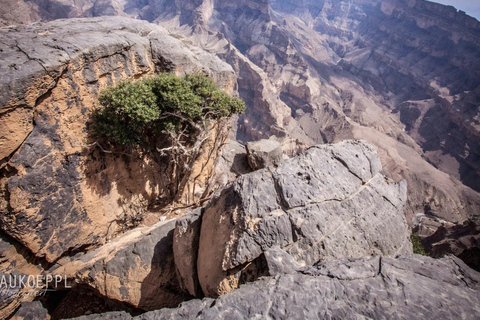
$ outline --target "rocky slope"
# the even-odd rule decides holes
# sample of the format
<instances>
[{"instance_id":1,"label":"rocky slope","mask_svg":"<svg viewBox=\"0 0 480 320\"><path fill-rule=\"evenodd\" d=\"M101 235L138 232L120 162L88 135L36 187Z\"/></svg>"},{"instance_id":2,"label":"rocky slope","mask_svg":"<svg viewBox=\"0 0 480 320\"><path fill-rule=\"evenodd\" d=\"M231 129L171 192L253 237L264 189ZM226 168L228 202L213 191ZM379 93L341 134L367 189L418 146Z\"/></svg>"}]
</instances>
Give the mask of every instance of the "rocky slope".
<instances>
[{"instance_id":1,"label":"rocky slope","mask_svg":"<svg viewBox=\"0 0 480 320\"><path fill-rule=\"evenodd\" d=\"M77 16L124 15L160 24L220 57L232 66L238 75L239 92L248 105L247 112L240 122L237 139L249 140L274 136L283 143L285 150L292 153L318 143L334 142L347 138L364 139L377 146L387 174L395 180L407 179L409 186L406 212L410 223L415 213L422 213L454 223L461 223L468 219L477 219L480 206L479 185L479 109L480 81L478 56L480 39L480 22L453 8L426 1L327 0L298 2L286 0L240 1L215 0L209 1L124 1L99 0L90 2L19 1L19 5L29 6L30 18L18 17L12 11L4 12L4 21L25 22Z\"/></svg>"},{"instance_id":2,"label":"rocky slope","mask_svg":"<svg viewBox=\"0 0 480 320\"><path fill-rule=\"evenodd\" d=\"M414 213L423 212L455 223L478 215L479 198L477 182L478 160L478 98L475 93L479 85L478 65L479 22L451 8L422 1L329 1L293 3L285 1L234 2L215 1L196 6L190 20L182 20L183 7L165 1L166 14L159 15L155 21L181 34L230 63L239 75L239 92L250 105L240 125L238 139L254 139L274 135L291 149L291 139L296 141L296 148L321 142L331 142L353 137L365 139L378 147L386 172L395 180L406 178L410 187L407 213L410 220Z\"/></svg>"},{"instance_id":3,"label":"rocky slope","mask_svg":"<svg viewBox=\"0 0 480 320\"><path fill-rule=\"evenodd\" d=\"M420 317L430 319L449 319L454 318L477 319L479 315L479 274L471 270L459 259L451 256L438 260L417 256L406 255L395 258L372 258L353 260L342 260L301 269L295 272L264 278L254 283L245 285L234 292L222 296L215 300L211 299L197 300L186 302L176 309L164 309L146 313L133 319L144 320L157 319L209 319L218 318L241 319L264 318L289 319L354 319L363 318L386 319L410 319ZM79 320L108 319L132 319L130 315L124 312L113 312L105 314L80 317ZM445 292L441 296L435 292Z\"/></svg>"},{"instance_id":4,"label":"rocky slope","mask_svg":"<svg viewBox=\"0 0 480 320\"><path fill-rule=\"evenodd\" d=\"M354 258L382 254L394 256L404 252L411 252L407 226L403 214L403 206L406 199L406 183L392 183L379 173L381 165L374 149L364 143L347 141L333 146L318 146L297 157L279 164L275 169L271 167L240 177L205 208L202 218L198 248L197 271L200 285L206 296L214 296L231 291L250 276L254 278L261 274L262 254L273 246L278 245L293 257L301 266L310 265L318 261L325 261L346 257Z\"/></svg>"},{"instance_id":5,"label":"rocky slope","mask_svg":"<svg viewBox=\"0 0 480 320\"><path fill-rule=\"evenodd\" d=\"M380 159L371 145L361 141L346 141L335 145L322 145L311 148L303 154L273 166L240 176L235 182L219 193L203 208L197 209L176 221L160 222L151 227L137 228L90 252L60 259L54 266L46 266L39 272L53 276L66 275L70 289L62 285L64 293L48 294L41 301L55 319L82 315L86 313L125 310L135 314L166 307L177 307L182 301L197 297L216 297L234 290L243 284L254 281L261 277L296 272L318 263L333 263L343 258L354 259L373 256L392 257L412 251L408 228L403 210L406 199L406 182L395 183L382 176ZM43 308L24 302L18 312L44 312ZM18 301L7 301L6 313L22 301Z\"/></svg>"},{"instance_id":6,"label":"rocky slope","mask_svg":"<svg viewBox=\"0 0 480 320\"><path fill-rule=\"evenodd\" d=\"M112 17L108 19L66 20L28 26L0 29L0 195L1 272L11 274L37 275L61 260L82 252L87 252L110 241L130 229L142 224L151 225L158 221L162 214L155 207L160 198L168 200L167 186L170 182L165 165L150 154L127 153L109 149L89 135L89 117L97 107L98 92L124 79L135 79L162 71L174 72L179 75L195 72L204 72L210 75L222 89L231 93L237 84L232 68L211 54L176 39L163 28L142 21ZM206 144L197 162L192 169L192 176L180 201L198 200L198 192L207 192L209 178L213 173L213 165L227 132L226 128L218 130ZM7 299L0 309L1 317L16 309L19 299ZM191 194L187 191L195 183L197 193ZM141 265L150 269L150 260Z\"/></svg>"},{"instance_id":7,"label":"rocky slope","mask_svg":"<svg viewBox=\"0 0 480 320\"><path fill-rule=\"evenodd\" d=\"M164 26L124 18L71 19L0 29L0 270L2 273L66 275L73 289L61 290L36 301L21 295L26 289L14 288L10 295L0 297L0 317L71 318L85 314L126 309L129 312L112 313L100 317L129 318L134 315L164 307L177 307L183 300L225 294L217 299L194 300L176 308L141 315L145 319L158 317L260 316L268 314L279 317L345 316L345 310L359 317L390 318L404 314L406 318L479 317L479 275L452 256L439 260L401 255L412 251L407 223L413 223L435 257L451 252L478 268L478 189L479 22L452 8L423 1L18 1L0 9L0 16L5 25L76 16L119 15L141 18ZM179 73L206 71L228 93L236 89L249 105L234 131L239 141L270 138L281 143L286 154L292 155L308 149L304 154L250 174L242 146L230 140L220 158L220 144L209 144L193 171L196 176L206 166L200 193L218 194L202 207L175 222L159 221L158 200L162 198L168 179L163 166L147 155L112 153L88 136L88 115L96 108L96 98L101 89L127 78L136 79L163 70Z\"/></svg>"}]
</instances>

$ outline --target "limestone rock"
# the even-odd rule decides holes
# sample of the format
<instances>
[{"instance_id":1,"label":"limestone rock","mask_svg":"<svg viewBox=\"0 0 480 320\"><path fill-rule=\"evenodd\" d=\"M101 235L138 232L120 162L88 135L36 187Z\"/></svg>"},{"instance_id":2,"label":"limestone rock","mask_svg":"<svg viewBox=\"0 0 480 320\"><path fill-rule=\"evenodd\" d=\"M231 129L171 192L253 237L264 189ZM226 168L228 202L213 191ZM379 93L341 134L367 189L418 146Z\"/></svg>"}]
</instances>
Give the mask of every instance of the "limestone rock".
<instances>
[{"instance_id":1,"label":"limestone rock","mask_svg":"<svg viewBox=\"0 0 480 320\"><path fill-rule=\"evenodd\" d=\"M215 296L226 293L238 287L241 281L242 271L265 251L277 245L290 254L302 266L345 257L356 258L376 254L394 256L401 253L411 252L408 229L402 209L406 199L406 186L404 182L396 183L389 181L380 173L381 165L375 150L369 145L360 141L347 141L333 145L322 145L311 148L306 153L279 164L277 168L272 167L241 176L206 207L202 220L197 270L200 284L206 296Z\"/></svg>"},{"instance_id":2,"label":"limestone rock","mask_svg":"<svg viewBox=\"0 0 480 320\"><path fill-rule=\"evenodd\" d=\"M375 257L352 260L340 260L308 268L300 272L274 277L266 277L256 282L247 284L232 292L215 299L194 300L183 303L179 308L152 311L133 318L140 320L192 318L199 319L246 319L271 317L277 319L356 319L363 318L386 319L414 319L420 316L426 319L477 319L480 315L480 274L472 270L457 258L450 256L437 260L416 255L404 255L397 258ZM102 319L99 314L86 317L81 320ZM117 319L131 319L127 316Z\"/></svg>"},{"instance_id":3,"label":"limestone rock","mask_svg":"<svg viewBox=\"0 0 480 320\"><path fill-rule=\"evenodd\" d=\"M173 237L173 249L175 265L179 279L181 288L193 296L203 298L203 294L198 281L197 269L198 249L202 216L201 209L197 209L177 220Z\"/></svg>"},{"instance_id":4,"label":"limestone rock","mask_svg":"<svg viewBox=\"0 0 480 320\"><path fill-rule=\"evenodd\" d=\"M45 320L49 320L50 317L47 311L43 306L40 301L35 301L33 302L24 302L18 310L10 319L15 320L28 320L32 319Z\"/></svg>"},{"instance_id":5,"label":"limestone rock","mask_svg":"<svg viewBox=\"0 0 480 320\"><path fill-rule=\"evenodd\" d=\"M110 0L62 0L60 4L44 1L11 0L0 8L0 24L14 24L82 16L120 15L146 20L160 24L208 51L216 53L234 68L239 76L240 94L249 107L239 121L237 138L242 140L261 139L272 135L297 140L299 146L329 143L346 139L363 139L378 146L387 174L394 179L406 178L410 187L406 211L409 222L414 214L432 209L435 215L456 223L478 216L480 205L478 166L480 128L478 102L480 95L479 69L480 21L454 8L429 1L393 1L355 0L349 3L335 0L294 2L290 0L258 1L172 1L168 0L121 2ZM15 139L20 140L31 128L28 108L21 108L9 114L11 121L2 127L21 133ZM41 71L41 67L31 61L30 67L33 72ZM53 81L33 84L47 88Z\"/></svg>"},{"instance_id":6,"label":"limestone rock","mask_svg":"<svg viewBox=\"0 0 480 320\"><path fill-rule=\"evenodd\" d=\"M101 90L124 79L135 79L160 71L174 72L179 75L189 72L204 72L211 76L220 88L232 93L236 81L232 68L215 56L172 37L164 28L141 21L116 17L104 17L92 19L71 19L0 29L0 228L39 257L51 263L62 257L91 249L138 225L147 213L149 204L166 194L169 178L165 176L165 168L152 157L102 152L89 135L88 124L92 111L98 107L97 97ZM215 158L220 148L212 144L203 151ZM203 185L207 179L201 174L197 179ZM204 168L204 163L199 160L195 165Z\"/></svg>"},{"instance_id":7,"label":"limestone rock","mask_svg":"<svg viewBox=\"0 0 480 320\"><path fill-rule=\"evenodd\" d=\"M152 310L164 307L175 307L188 297L182 291L176 275L173 251L173 236L175 225L174 221L160 222L152 227L138 228L129 232L98 249L83 255L50 270L53 275L67 275L71 281L78 285L87 285L94 289L102 296L118 301L125 302L134 307L146 310Z\"/></svg>"},{"instance_id":8,"label":"limestone rock","mask_svg":"<svg viewBox=\"0 0 480 320\"><path fill-rule=\"evenodd\" d=\"M282 147L280 143L274 140L263 139L258 141L252 142L247 142L245 146L247 152L248 162L252 170L256 170L265 168L271 165L279 163L283 158L283 154Z\"/></svg>"}]
</instances>

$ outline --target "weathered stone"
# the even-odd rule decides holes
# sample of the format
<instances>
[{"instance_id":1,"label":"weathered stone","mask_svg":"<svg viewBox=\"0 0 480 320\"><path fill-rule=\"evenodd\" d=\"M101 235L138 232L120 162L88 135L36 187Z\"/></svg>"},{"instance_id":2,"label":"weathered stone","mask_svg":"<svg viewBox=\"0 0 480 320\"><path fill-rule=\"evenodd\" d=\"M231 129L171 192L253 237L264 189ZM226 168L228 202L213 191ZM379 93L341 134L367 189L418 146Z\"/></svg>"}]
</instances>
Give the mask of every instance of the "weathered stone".
<instances>
[{"instance_id":1,"label":"weathered stone","mask_svg":"<svg viewBox=\"0 0 480 320\"><path fill-rule=\"evenodd\" d=\"M138 228L129 232L98 249L76 258L50 271L54 275L66 275L77 284L85 284L95 289L99 294L108 298L127 303L131 306L145 310L152 310L164 307L174 307L181 303L188 296L182 292L176 273L173 252L173 236L175 225L174 221L160 222L152 227Z\"/></svg>"},{"instance_id":2,"label":"weathered stone","mask_svg":"<svg viewBox=\"0 0 480 320\"><path fill-rule=\"evenodd\" d=\"M395 256L400 253L411 252L408 229L402 209L406 199L406 185L403 181L398 183L391 182L379 173L381 166L377 155L371 146L361 141L347 141L334 145L326 145L313 147L303 154L279 164L277 168L272 167L241 176L206 207L202 220L197 270L202 291L208 296L218 296L239 287L242 269L268 249L277 245L289 253L302 266L344 257L355 258L376 254Z\"/></svg>"},{"instance_id":3,"label":"weathered stone","mask_svg":"<svg viewBox=\"0 0 480 320\"><path fill-rule=\"evenodd\" d=\"M480 210L479 148L480 128L478 102L480 95L480 82L478 77L480 44L480 21L454 8L429 1L385 1L367 0L346 2L334 0L294 2L290 0L260 1L175 1L167 0L122 2L110 0L63 0L59 2L12 0L0 8L0 24L6 25L71 17L113 15L128 16L161 24L181 37L219 56L233 67L239 76L240 93L248 107L239 122L237 138L243 141L266 138L274 135L294 143L285 149L294 152L319 143L330 143L346 139L364 139L377 146L387 174L395 180L406 179L409 185L406 213L408 222L418 212L428 212L456 224L475 217ZM0 148L0 154L20 142L32 129L32 107L22 101L17 108L4 116L10 119L0 126L0 137L13 130L19 134L9 136L8 148ZM5 50L1 57L9 67L0 73L10 78L20 60ZM167 55L183 46L164 42L162 38L153 44ZM29 80L32 87L42 87L45 91L54 84L55 77L45 77L43 81ZM36 61L27 61L32 73L44 72ZM20 100L31 101L36 97L30 94ZM8 90L8 86L0 86L0 100L3 95L2 89Z\"/></svg>"},{"instance_id":4,"label":"weathered stone","mask_svg":"<svg viewBox=\"0 0 480 320\"><path fill-rule=\"evenodd\" d=\"M18 310L10 319L13 320L49 320L50 316L47 311L43 306L40 301L36 301L32 302L24 302Z\"/></svg>"},{"instance_id":5,"label":"weathered stone","mask_svg":"<svg viewBox=\"0 0 480 320\"><path fill-rule=\"evenodd\" d=\"M283 153L281 144L277 141L264 139L259 141L251 142L247 142L245 146L247 153L248 162L252 170L256 170L265 168L271 165L280 163L283 158Z\"/></svg>"},{"instance_id":6,"label":"weathered stone","mask_svg":"<svg viewBox=\"0 0 480 320\"><path fill-rule=\"evenodd\" d=\"M302 267L297 263L293 257L283 250L278 246L273 246L264 252L265 258L267 264L268 270L268 274L271 276L275 276L283 274L293 273Z\"/></svg>"},{"instance_id":7,"label":"weathered stone","mask_svg":"<svg viewBox=\"0 0 480 320\"><path fill-rule=\"evenodd\" d=\"M129 320L133 318L127 313L123 311L117 311L115 312L109 312L101 314L95 314L83 316L75 318L77 320L104 320L102 319L109 320Z\"/></svg>"},{"instance_id":8,"label":"weathered stone","mask_svg":"<svg viewBox=\"0 0 480 320\"><path fill-rule=\"evenodd\" d=\"M416 255L404 255L397 258L377 257L354 260L335 261L309 268L297 273L263 278L256 282L247 284L232 292L215 299L194 300L186 302L176 309L165 309L149 312L134 318L143 320L191 318L200 319L245 319L264 318L287 319L358 319L362 318L387 319L415 319L419 317L427 319L477 319L480 315L480 274L472 270L457 258L450 256L437 260Z\"/></svg>"},{"instance_id":9,"label":"weathered stone","mask_svg":"<svg viewBox=\"0 0 480 320\"><path fill-rule=\"evenodd\" d=\"M0 228L39 257L51 263L63 256L85 251L102 244L125 231L138 225L148 211L149 204L166 195L169 182L164 166L149 155L142 156L103 152L89 135L88 125L91 113L98 107L97 97L101 90L124 79L135 79L161 71L170 71L180 75L190 72L206 72L224 90L232 92L235 85L235 76L231 67L215 56L172 37L164 28L141 21L116 17L103 17L95 19L72 19L1 29L0 36ZM206 184L221 144L207 144L194 167L206 168L204 173L195 172L198 191ZM203 152L211 156L203 158Z\"/></svg>"},{"instance_id":10,"label":"weathered stone","mask_svg":"<svg viewBox=\"0 0 480 320\"><path fill-rule=\"evenodd\" d=\"M193 211L179 219L176 222L173 239L173 249L175 264L181 288L193 296L203 298L203 293L198 282L197 267L198 251L202 214L200 208Z\"/></svg>"}]
</instances>

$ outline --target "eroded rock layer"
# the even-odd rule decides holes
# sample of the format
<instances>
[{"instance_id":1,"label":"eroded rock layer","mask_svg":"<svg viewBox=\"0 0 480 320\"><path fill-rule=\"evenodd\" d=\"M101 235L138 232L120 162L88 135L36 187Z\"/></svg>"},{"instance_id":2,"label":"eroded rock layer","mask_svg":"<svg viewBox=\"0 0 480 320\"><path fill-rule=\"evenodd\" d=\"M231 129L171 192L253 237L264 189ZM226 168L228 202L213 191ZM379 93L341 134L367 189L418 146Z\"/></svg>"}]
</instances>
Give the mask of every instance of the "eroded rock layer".
<instances>
[{"instance_id":1,"label":"eroded rock layer","mask_svg":"<svg viewBox=\"0 0 480 320\"><path fill-rule=\"evenodd\" d=\"M164 196L170 179L160 161L149 156L107 151L88 135L89 116L98 105L97 96L101 90L124 79L134 79L160 71L168 71L178 73L207 72L222 89L232 92L235 86L235 78L232 68L215 57L200 49L192 47L170 36L165 29L142 21L113 17L87 20L65 20L22 27L13 27L0 30L0 92L0 191L2 195L0 202L1 229L20 242L36 255L52 262L65 255L69 255L103 243L120 233L139 224L146 215L148 206ZM201 157L202 164L197 166L211 169L214 157ZM208 153L215 155L220 148L218 144L207 148Z\"/></svg>"}]
</instances>

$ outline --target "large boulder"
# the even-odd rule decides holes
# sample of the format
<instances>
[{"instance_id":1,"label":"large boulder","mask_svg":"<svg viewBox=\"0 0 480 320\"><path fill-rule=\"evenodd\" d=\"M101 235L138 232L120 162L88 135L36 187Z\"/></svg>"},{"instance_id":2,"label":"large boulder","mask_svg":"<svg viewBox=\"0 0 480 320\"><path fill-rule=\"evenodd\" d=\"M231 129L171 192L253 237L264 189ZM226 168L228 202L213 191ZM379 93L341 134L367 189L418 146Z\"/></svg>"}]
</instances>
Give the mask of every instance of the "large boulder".
<instances>
[{"instance_id":1,"label":"large boulder","mask_svg":"<svg viewBox=\"0 0 480 320\"><path fill-rule=\"evenodd\" d=\"M145 22L121 17L103 17L91 19L71 19L0 29L0 228L21 243L37 256L52 264L61 257L89 250L138 225L147 214L149 204L165 196L170 180L161 164L150 155L140 156L130 153L107 152L89 136L89 118L98 105L97 97L101 90L124 79L135 79L162 71L173 72L179 75L195 72L204 72L210 75L221 88L231 93L236 84L236 78L231 67L215 56L187 44L172 36L162 27ZM202 151L210 156L202 158L195 166L210 171L220 145L212 143ZM206 175L195 171L196 182L204 183L211 172Z\"/></svg>"},{"instance_id":2,"label":"large boulder","mask_svg":"<svg viewBox=\"0 0 480 320\"><path fill-rule=\"evenodd\" d=\"M263 252L274 246L279 246L291 255L302 266L311 265L319 261L327 261L346 257L355 258L372 255L394 256L398 254L412 252L408 229L402 209L406 199L406 185L403 181L396 183L388 180L380 173L381 167L380 161L373 147L362 141L347 141L334 145L322 145L311 148L305 153L282 163L275 168L271 167L241 176L206 207L202 218L197 265L198 278L204 294L208 296L218 296L236 288L247 278L245 273L252 273L252 268L257 269L257 275L263 275L262 266Z\"/></svg>"}]
</instances>

